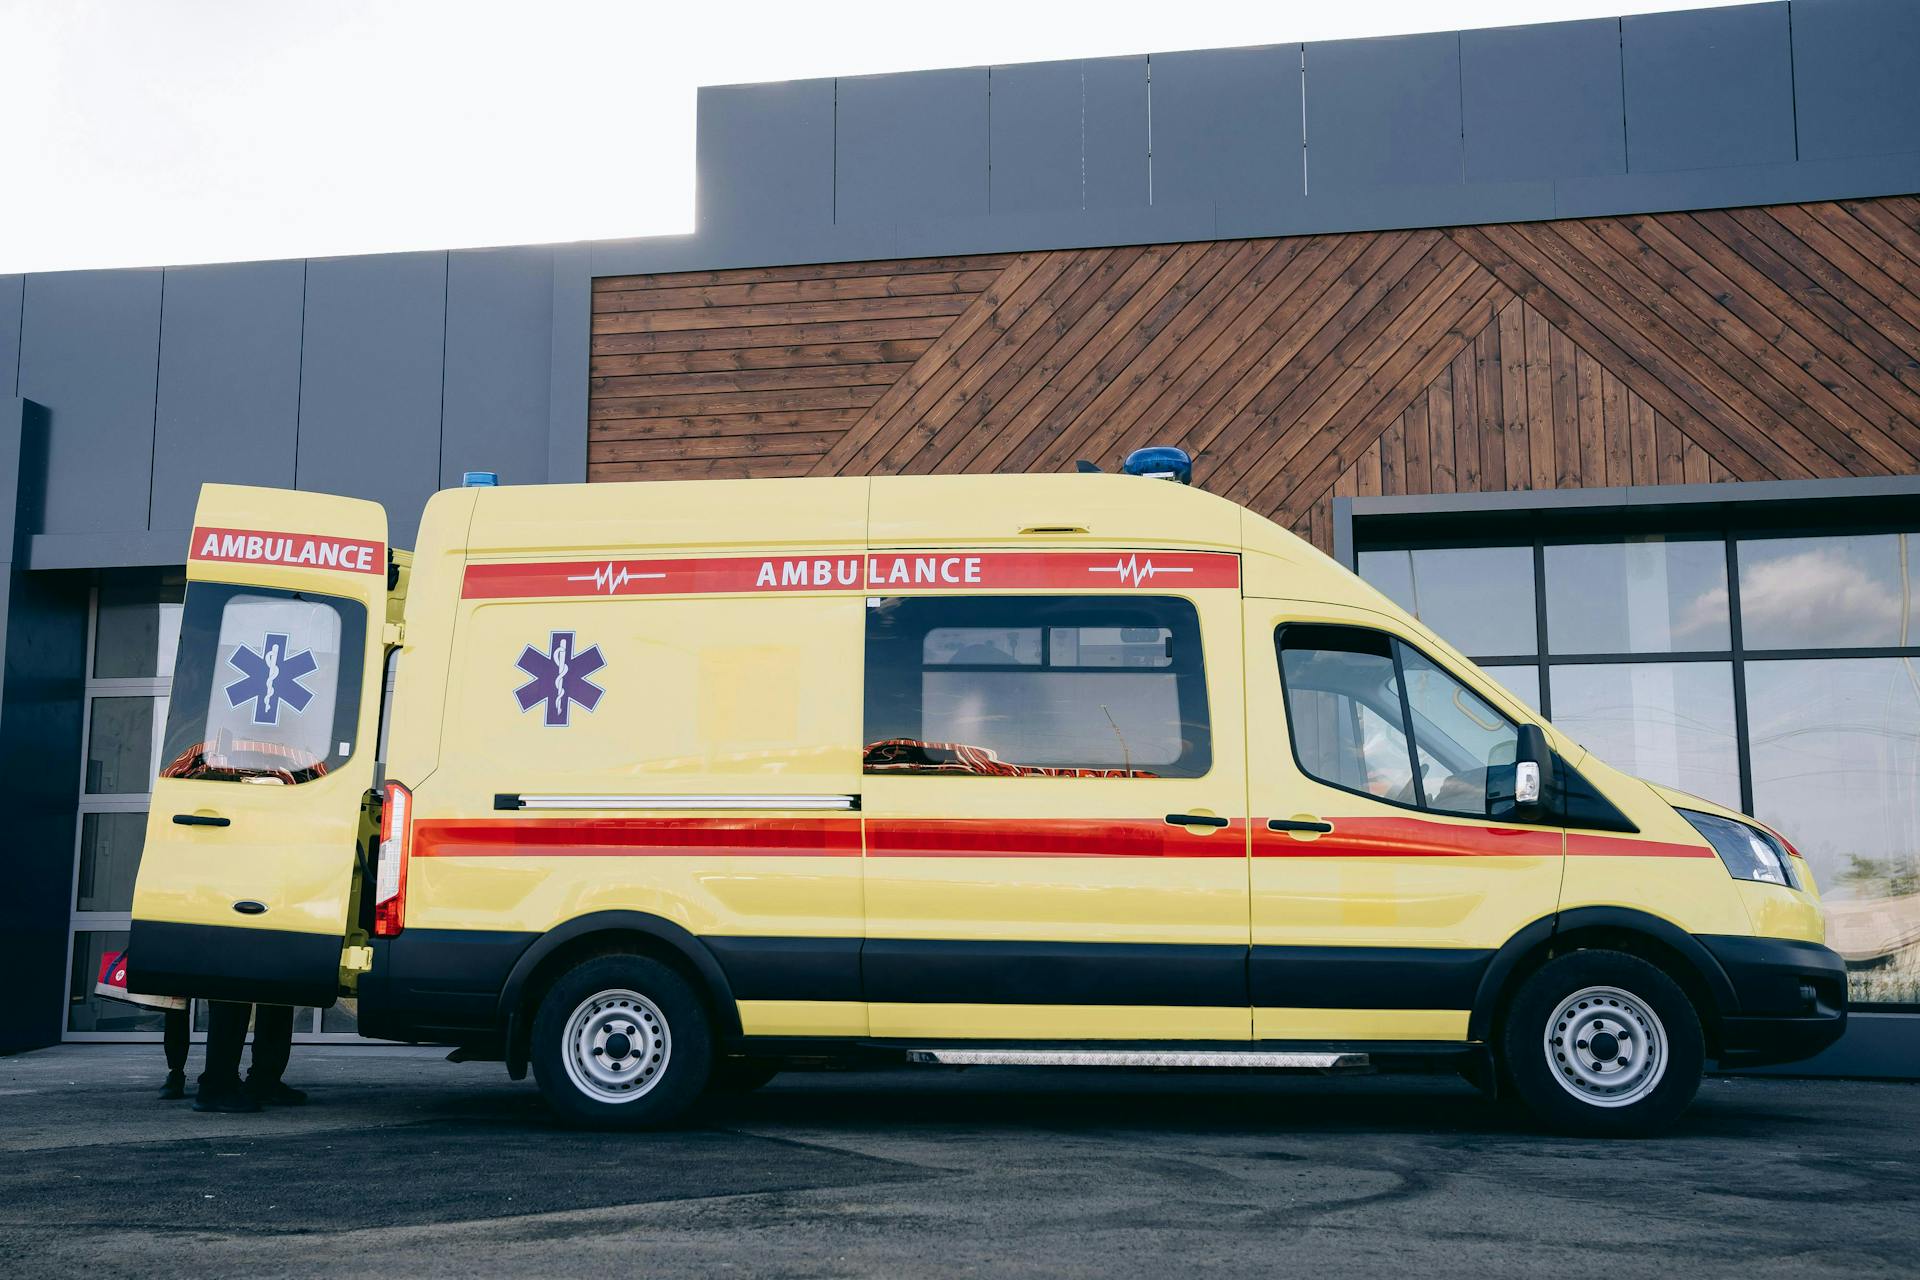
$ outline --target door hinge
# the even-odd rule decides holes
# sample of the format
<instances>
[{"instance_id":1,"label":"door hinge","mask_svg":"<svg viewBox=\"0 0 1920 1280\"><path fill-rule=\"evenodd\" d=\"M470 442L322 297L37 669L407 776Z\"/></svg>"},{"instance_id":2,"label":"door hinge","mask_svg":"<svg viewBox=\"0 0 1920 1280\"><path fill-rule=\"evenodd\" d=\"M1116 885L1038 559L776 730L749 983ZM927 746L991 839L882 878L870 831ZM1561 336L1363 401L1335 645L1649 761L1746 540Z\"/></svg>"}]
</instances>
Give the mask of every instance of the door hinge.
<instances>
[{"instance_id":1,"label":"door hinge","mask_svg":"<svg viewBox=\"0 0 1920 1280\"><path fill-rule=\"evenodd\" d=\"M373 966L373 951L369 945L344 946L341 955L341 967L344 971L357 973L370 972Z\"/></svg>"},{"instance_id":2,"label":"door hinge","mask_svg":"<svg viewBox=\"0 0 1920 1280\"><path fill-rule=\"evenodd\" d=\"M387 648L400 647L404 641L404 623L387 622L383 627L383 643Z\"/></svg>"}]
</instances>

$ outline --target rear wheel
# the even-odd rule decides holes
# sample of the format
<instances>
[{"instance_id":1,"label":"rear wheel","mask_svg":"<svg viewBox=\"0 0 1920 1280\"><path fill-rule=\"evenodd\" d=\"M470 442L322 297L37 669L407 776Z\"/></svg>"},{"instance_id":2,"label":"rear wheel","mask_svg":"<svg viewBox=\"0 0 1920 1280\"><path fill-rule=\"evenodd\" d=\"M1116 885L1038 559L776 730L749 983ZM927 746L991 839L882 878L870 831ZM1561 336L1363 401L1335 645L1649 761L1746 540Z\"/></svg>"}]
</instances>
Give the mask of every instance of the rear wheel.
<instances>
[{"instance_id":1,"label":"rear wheel","mask_svg":"<svg viewBox=\"0 0 1920 1280\"><path fill-rule=\"evenodd\" d=\"M668 965L641 955L595 956L562 975L547 992L538 1009L532 1031L532 1067L544 1097L562 1121L576 1127L642 1129L666 1126L685 1112L706 1085L712 1061L711 1032L704 1006L686 979Z\"/></svg>"},{"instance_id":2,"label":"rear wheel","mask_svg":"<svg viewBox=\"0 0 1920 1280\"><path fill-rule=\"evenodd\" d=\"M1645 959L1619 951L1593 950L1569 953L1548 962L1519 988L1508 1008L1502 1040L1503 1064L1518 1094L1542 1121L1560 1131L1591 1136L1638 1136L1665 1130L1680 1116L1698 1089L1704 1062L1704 1042L1698 1014L1683 990L1665 973Z\"/></svg>"}]
</instances>

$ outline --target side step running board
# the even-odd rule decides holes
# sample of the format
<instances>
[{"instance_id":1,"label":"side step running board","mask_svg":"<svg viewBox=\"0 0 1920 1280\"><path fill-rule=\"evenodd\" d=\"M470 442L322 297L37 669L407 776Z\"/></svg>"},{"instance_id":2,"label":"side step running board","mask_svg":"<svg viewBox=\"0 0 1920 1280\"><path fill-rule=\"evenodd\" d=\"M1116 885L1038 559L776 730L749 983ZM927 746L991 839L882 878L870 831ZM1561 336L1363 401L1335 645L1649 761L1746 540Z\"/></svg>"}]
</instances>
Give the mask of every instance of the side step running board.
<instances>
[{"instance_id":1,"label":"side step running board","mask_svg":"<svg viewBox=\"0 0 1920 1280\"><path fill-rule=\"evenodd\" d=\"M929 1048L907 1051L909 1063L961 1066L992 1065L1082 1067L1230 1068L1267 1071L1284 1070L1363 1070L1370 1067L1369 1054L1346 1052L1323 1052L1076 1050L1038 1050Z\"/></svg>"}]
</instances>

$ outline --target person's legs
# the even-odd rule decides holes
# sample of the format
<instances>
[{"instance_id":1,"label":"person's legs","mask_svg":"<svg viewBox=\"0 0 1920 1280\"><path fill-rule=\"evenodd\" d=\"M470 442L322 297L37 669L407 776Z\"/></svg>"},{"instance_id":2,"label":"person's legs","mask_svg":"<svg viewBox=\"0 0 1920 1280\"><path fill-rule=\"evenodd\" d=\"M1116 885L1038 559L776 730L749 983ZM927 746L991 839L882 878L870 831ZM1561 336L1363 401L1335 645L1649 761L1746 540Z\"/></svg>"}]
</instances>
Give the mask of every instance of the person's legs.
<instances>
[{"instance_id":1,"label":"person's legs","mask_svg":"<svg viewBox=\"0 0 1920 1280\"><path fill-rule=\"evenodd\" d=\"M290 1057L294 1009L283 1005L261 1005L256 1008L251 1066L247 1080L247 1088L260 1100L295 1105L306 1100L304 1092L284 1085L282 1077Z\"/></svg>"},{"instance_id":2,"label":"person's legs","mask_svg":"<svg viewBox=\"0 0 1920 1280\"><path fill-rule=\"evenodd\" d=\"M163 1044L168 1073L160 1095L164 1099L179 1099L185 1096L184 1070L187 1060L190 1042L190 1030L189 1015L187 1009L167 1009L164 1016Z\"/></svg>"},{"instance_id":3,"label":"person's legs","mask_svg":"<svg viewBox=\"0 0 1920 1280\"><path fill-rule=\"evenodd\" d=\"M204 1071L200 1077L195 1106L196 1110L256 1110L259 1104L243 1092L239 1076L239 1061L252 1005L227 1001L211 1001Z\"/></svg>"}]
</instances>

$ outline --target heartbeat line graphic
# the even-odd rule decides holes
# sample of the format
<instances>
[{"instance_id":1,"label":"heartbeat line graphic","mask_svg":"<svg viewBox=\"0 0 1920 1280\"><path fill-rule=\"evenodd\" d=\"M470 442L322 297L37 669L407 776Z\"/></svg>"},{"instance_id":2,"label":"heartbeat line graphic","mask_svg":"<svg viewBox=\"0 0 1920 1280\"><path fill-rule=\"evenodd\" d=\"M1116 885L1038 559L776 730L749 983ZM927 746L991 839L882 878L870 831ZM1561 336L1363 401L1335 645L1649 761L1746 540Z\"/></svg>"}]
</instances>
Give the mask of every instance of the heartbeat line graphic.
<instances>
[{"instance_id":1,"label":"heartbeat line graphic","mask_svg":"<svg viewBox=\"0 0 1920 1280\"><path fill-rule=\"evenodd\" d=\"M610 562L588 574L567 576L569 582L594 582L595 590L613 594L630 581L646 579L663 579L666 575L662 573L636 573Z\"/></svg>"},{"instance_id":2,"label":"heartbeat line graphic","mask_svg":"<svg viewBox=\"0 0 1920 1280\"><path fill-rule=\"evenodd\" d=\"M1194 571L1190 566L1156 566L1150 558L1142 562L1136 557L1129 557L1112 566L1090 567L1088 572L1117 574L1121 583L1138 585L1149 581L1155 574L1178 573L1190 573Z\"/></svg>"}]
</instances>

